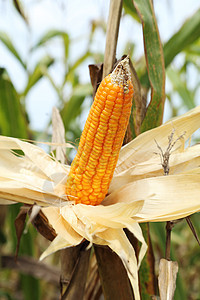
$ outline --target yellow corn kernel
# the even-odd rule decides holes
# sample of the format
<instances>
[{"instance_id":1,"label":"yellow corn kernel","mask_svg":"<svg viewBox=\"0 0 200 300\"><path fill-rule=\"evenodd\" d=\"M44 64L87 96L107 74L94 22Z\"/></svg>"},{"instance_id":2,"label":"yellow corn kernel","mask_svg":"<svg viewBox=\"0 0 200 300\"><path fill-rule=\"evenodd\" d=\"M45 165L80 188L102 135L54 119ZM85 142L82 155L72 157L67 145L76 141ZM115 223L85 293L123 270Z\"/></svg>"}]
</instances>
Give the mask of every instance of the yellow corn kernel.
<instances>
[{"instance_id":1,"label":"yellow corn kernel","mask_svg":"<svg viewBox=\"0 0 200 300\"><path fill-rule=\"evenodd\" d=\"M122 145L131 110L133 91L133 87L131 81L128 59L124 59L117 66L112 73L105 78L101 83L98 89L87 120L81 137L77 154L72 163L66 184L66 194L68 199L80 203L94 205L100 204L107 194L117 161L120 149Z\"/></svg>"}]
</instances>

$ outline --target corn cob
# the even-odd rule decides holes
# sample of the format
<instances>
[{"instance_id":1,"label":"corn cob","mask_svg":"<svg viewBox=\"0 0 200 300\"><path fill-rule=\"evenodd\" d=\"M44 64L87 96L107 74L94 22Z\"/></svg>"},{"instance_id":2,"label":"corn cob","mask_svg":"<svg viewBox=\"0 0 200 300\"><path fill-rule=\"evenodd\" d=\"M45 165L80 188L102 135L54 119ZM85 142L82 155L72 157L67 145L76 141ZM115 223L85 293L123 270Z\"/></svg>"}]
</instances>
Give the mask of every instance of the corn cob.
<instances>
[{"instance_id":1,"label":"corn cob","mask_svg":"<svg viewBox=\"0 0 200 300\"><path fill-rule=\"evenodd\" d=\"M101 203L107 193L117 162L120 149L121 148L128 123L131 110L133 91L129 66L128 58L126 58L119 63L111 74L104 78L98 89L87 119L80 141L77 153L72 163L66 185L66 194L68 199L80 203L91 205L97 205Z\"/></svg>"}]
</instances>

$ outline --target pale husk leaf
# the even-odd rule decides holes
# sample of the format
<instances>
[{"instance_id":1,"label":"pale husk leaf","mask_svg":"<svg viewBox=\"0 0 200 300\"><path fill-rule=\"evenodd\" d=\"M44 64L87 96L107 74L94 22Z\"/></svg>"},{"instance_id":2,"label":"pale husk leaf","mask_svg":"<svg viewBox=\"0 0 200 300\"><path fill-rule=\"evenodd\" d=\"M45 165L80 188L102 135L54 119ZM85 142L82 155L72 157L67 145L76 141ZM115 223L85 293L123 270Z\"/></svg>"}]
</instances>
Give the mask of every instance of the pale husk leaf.
<instances>
[{"instance_id":1,"label":"pale husk leaf","mask_svg":"<svg viewBox=\"0 0 200 300\"><path fill-rule=\"evenodd\" d=\"M124 224L129 231L132 232L135 237L141 242L141 247L138 256L138 270L140 266L143 258L144 258L145 255L147 250L147 245L144 239L141 227L140 228L139 224L134 222L135 223L129 224Z\"/></svg>"},{"instance_id":2,"label":"pale husk leaf","mask_svg":"<svg viewBox=\"0 0 200 300\"><path fill-rule=\"evenodd\" d=\"M71 247L72 245L60 235L57 235L53 241L51 243L48 248L44 251L40 257L40 260L42 260L48 256L62 249L64 249L68 247ZM78 244L74 244L74 246L76 245Z\"/></svg>"},{"instance_id":3,"label":"pale husk leaf","mask_svg":"<svg viewBox=\"0 0 200 300\"><path fill-rule=\"evenodd\" d=\"M163 168L161 164L161 158L159 154L159 149L157 149L157 153L152 153L152 157L148 160L137 164L132 166L125 170L119 173L114 175L111 183L109 189L109 193L111 193L117 189L128 183L139 180L145 178L161 176L163 175ZM192 147L188 147L185 149L181 148L179 152L173 152L173 148L170 155L169 162L169 175L184 173L188 173L193 169L200 165L200 145L198 144Z\"/></svg>"},{"instance_id":4,"label":"pale husk leaf","mask_svg":"<svg viewBox=\"0 0 200 300\"><path fill-rule=\"evenodd\" d=\"M133 203L119 203L108 206L93 206L81 204L73 205L68 205L58 208L44 208L42 209L51 224L55 229L59 236L61 236L69 242L71 246L75 245L75 242L84 237L86 239L92 243L109 246L121 259L126 269L135 293L135 299L139 299L138 280L138 275L137 271L140 263L146 252L147 246L143 237L141 229L137 223L132 218L132 216L138 213L142 209L143 201L137 201ZM137 262L134 250L123 230L123 228L128 228L142 244L139 255L139 262ZM75 231L77 238L74 242L71 238L67 238L65 231L70 229ZM50 252L55 250L55 245L50 245L43 255L42 258L52 253ZM61 250L63 246L66 247L66 243L61 239L60 248ZM59 239L58 242L56 240L56 248L58 251L59 245Z\"/></svg>"},{"instance_id":5,"label":"pale husk leaf","mask_svg":"<svg viewBox=\"0 0 200 300\"><path fill-rule=\"evenodd\" d=\"M73 209L77 217L85 224L92 224L98 228L98 226L102 226L110 228L121 228L125 227L124 223L128 224L133 222L132 221L131 217L133 216L141 210L143 206L143 201L136 201L138 202L130 203L118 203L114 205L108 206L101 206L103 205L93 206L80 204L73 207ZM92 233L96 231L96 229L91 227L90 229Z\"/></svg>"},{"instance_id":6,"label":"pale husk leaf","mask_svg":"<svg viewBox=\"0 0 200 300\"><path fill-rule=\"evenodd\" d=\"M158 221L167 221L185 217L200 210L200 184L199 186L200 178L200 174L194 173L196 174L183 174L167 176L156 177L139 180L126 185L110 194L103 202L104 205L109 205L116 203L126 202L128 203L144 199L144 205L140 212L133 216L134 220L139 222Z\"/></svg>"},{"instance_id":7,"label":"pale husk leaf","mask_svg":"<svg viewBox=\"0 0 200 300\"><path fill-rule=\"evenodd\" d=\"M55 202L66 201L65 191L64 193L65 186L64 186L70 167L61 164L57 161L52 159L52 157L45 153L44 150L32 144L18 140L19 139L0 136L0 199L0 203L5 204L5 199L29 204L33 204L36 200L38 205L46 205L50 203L55 204ZM23 151L24 155L19 155L13 152L13 150L19 150Z\"/></svg>"},{"instance_id":8,"label":"pale husk leaf","mask_svg":"<svg viewBox=\"0 0 200 300\"><path fill-rule=\"evenodd\" d=\"M65 220L60 212L61 208L55 207L47 207L42 209L43 213L47 216L49 222L53 227L58 235L62 236L65 239L73 246L73 245L78 244L82 241L83 237L78 234L73 228L67 220L66 218Z\"/></svg>"},{"instance_id":9,"label":"pale husk leaf","mask_svg":"<svg viewBox=\"0 0 200 300\"><path fill-rule=\"evenodd\" d=\"M115 175L131 167L132 166L140 163L150 159L158 150L155 140L163 150L167 148L168 144L168 136L170 136L173 131L175 131L174 136L175 140L183 134L183 138L178 140L174 146L173 150L180 152L181 147L183 147L183 140L187 140L200 126L200 106L199 106L181 116L175 118L158 127L151 130L145 132L141 134L132 141L124 146L121 150L119 156L118 162L115 171Z\"/></svg>"},{"instance_id":10,"label":"pale husk leaf","mask_svg":"<svg viewBox=\"0 0 200 300\"><path fill-rule=\"evenodd\" d=\"M58 109L55 107L53 107L52 114L52 143L57 142L61 142L59 143L65 144L65 130L63 122ZM64 163L66 159L66 147L58 146L52 146L52 151L55 150L56 150L56 159L60 161L62 163Z\"/></svg>"}]
</instances>

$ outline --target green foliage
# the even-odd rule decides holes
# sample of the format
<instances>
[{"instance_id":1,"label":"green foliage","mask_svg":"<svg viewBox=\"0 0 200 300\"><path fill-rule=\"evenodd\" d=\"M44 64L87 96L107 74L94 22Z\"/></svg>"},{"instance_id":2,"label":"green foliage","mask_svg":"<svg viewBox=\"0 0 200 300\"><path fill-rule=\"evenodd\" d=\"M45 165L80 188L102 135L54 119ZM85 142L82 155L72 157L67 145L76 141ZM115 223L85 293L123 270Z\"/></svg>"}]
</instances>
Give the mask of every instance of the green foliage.
<instances>
[{"instance_id":1,"label":"green foliage","mask_svg":"<svg viewBox=\"0 0 200 300\"><path fill-rule=\"evenodd\" d=\"M167 73L168 78L170 79L171 83L173 86L173 91L176 91L182 99L182 103L187 109L191 109L195 107L194 98L194 92L193 92L188 89L186 80L183 80L181 77L180 71L172 69L173 68L168 68Z\"/></svg>"},{"instance_id":2,"label":"green foliage","mask_svg":"<svg viewBox=\"0 0 200 300\"><path fill-rule=\"evenodd\" d=\"M23 107L20 102L20 98L11 81L5 69L1 68L0 71L0 134L5 135L21 138L28 138L28 130L27 126L28 122L26 113Z\"/></svg>"},{"instance_id":3,"label":"green foliage","mask_svg":"<svg viewBox=\"0 0 200 300\"><path fill-rule=\"evenodd\" d=\"M138 21L140 20L136 10L135 8L132 0L124 0L123 2L123 6L126 13L131 15L134 19Z\"/></svg>"},{"instance_id":4,"label":"green foliage","mask_svg":"<svg viewBox=\"0 0 200 300\"><path fill-rule=\"evenodd\" d=\"M165 67L167 68L168 66L172 61L176 55L194 43L200 36L200 9L192 15L182 26L178 32L172 36L169 40L164 46Z\"/></svg>"},{"instance_id":5,"label":"green foliage","mask_svg":"<svg viewBox=\"0 0 200 300\"><path fill-rule=\"evenodd\" d=\"M145 0L141 1L134 1L135 6L137 11L140 16L143 28L144 44L144 48L149 81L151 86L151 100L149 105L147 109L145 120L143 122L141 130L145 131L155 127L162 123L162 119L164 106L165 96L165 73L164 64L163 51L158 30L157 23L154 12L153 6L151 0Z\"/></svg>"},{"instance_id":6,"label":"green foliage","mask_svg":"<svg viewBox=\"0 0 200 300\"><path fill-rule=\"evenodd\" d=\"M77 137L76 130L74 132L73 125L73 124L75 120L80 114L82 110L82 105L86 97L92 94L92 88L90 84L82 85L78 84L74 87L72 95L70 98L65 104L62 110L61 109L61 114L64 124L65 128L67 132L71 132L73 135L74 141L80 136L78 135Z\"/></svg>"},{"instance_id":7,"label":"green foliage","mask_svg":"<svg viewBox=\"0 0 200 300\"><path fill-rule=\"evenodd\" d=\"M32 47L32 51L37 49L41 46L44 46L47 42L51 42L52 38L59 37L61 37L63 42L64 50L65 61L67 60L69 52L69 47L70 41L69 36L66 32L57 30L50 30L42 36L36 44Z\"/></svg>"},{"instance_id":8,"label":"green foliage","mask_svg":"<svg viewBox=\"0 0 200 300\"><path fill-rule=\"evenodd\" d=\"M0 31L0 40L14 56L20 63L24 68L25 69L26 69L26 65L23 61L20 54L18 52L16 48L13 44L9 36L4 32Z\"/></svg>"},{"instance_id":9,"label":"green foliage","mask_svg":"<svg viewBox=\"0 0 200 300\"><path fill-rule=\"evenodd\" d=\"M177 93L182 101L181 107L185 106L188 110L195 106L195 94L198 89L199 80L193 90L188 88L187 81L187 68L188 64L193 64L199 70L198 60L200 40L200 9L185 22L178 32L174 34L164 46L164 57L155 16L152 7L152 1L143 1L133 1L133 2L140 17L143 28L144 42L144 50L146 62L146 66L144 66L144 59L140 59L139 63L135 62L137 72L141 85L142 90L146 93L151 89L151 99L142 126L142 132L159 125L162 119L165 97L165 83L164 60L167 68L167 75L172 85L172 90L170 94L172 113L176 109L172 100L175 93ZM157 259L164 257L165 249L165 223L151 223L151 233L154 243L154 253ZM150 272L148 259L146 254L140 269L140 278L142 290L142 299L149 299L150 296L146 290L145 283ZM177 279L175 295L175 299L188 299L189 295L189 286L187 289L183 283L184 272L179 272ZM183 50L185 51L185 60L182 68L178 69L169 65L176 56ZM176 243L172 243L171 250L171 259L179 261L181 254L177 254L177 250ZM129 8L125 10L134 18L135 10L132 6L132 14L130 11L132 3L128 1L125 1ZM146 228L144 223L143 233L147 240ZM189 232L186 223L182 230ZM179 234L180 227L173 230ZM135 131L131 125L132 132L134 137ZM194 291L195 298L198 298ZM194 257L194 253L190 257Z\"/></svg>"},{"instance_id":10,"label":"green foliage","mask_svg":"<svg viewBox=\"0 0 200 300\"><path fill-rule=\"evenodd\" d=\"M29 275L27 275L21 274L20 279L20 283L19 283L24 294L25 299L35 300L36 299L40 300L40 284L39 280ZM36 230L32 227L29 226L27 233L23 234L20 243L20 247L19 256L24 255L28 256L28 255L32 257L33 256L35 251L33 250L37 247L35 247L34 242L36 235ZM19 212L21 206L20 204L16 204L9 207L9 213L8 211L7 221L9 224L10 234L13 252L13 254L16 250L17 243L16 232L14 222Z\"/></svg>"},{"instance_id":11,"label":"green foliage","mask_svg":"<svg viewBox=\"0 0 200 300\"><path fill-rule=\"evenodd\" d=\"M22 95L25 96L26 96L32 87L35 86L38 81L46 74L48 67L49 67L54 63L54 59L48 56L45 56L38 62L34 69L32 73L29 74L28 82L24 91Z\"/></svg>"}]
</instances>

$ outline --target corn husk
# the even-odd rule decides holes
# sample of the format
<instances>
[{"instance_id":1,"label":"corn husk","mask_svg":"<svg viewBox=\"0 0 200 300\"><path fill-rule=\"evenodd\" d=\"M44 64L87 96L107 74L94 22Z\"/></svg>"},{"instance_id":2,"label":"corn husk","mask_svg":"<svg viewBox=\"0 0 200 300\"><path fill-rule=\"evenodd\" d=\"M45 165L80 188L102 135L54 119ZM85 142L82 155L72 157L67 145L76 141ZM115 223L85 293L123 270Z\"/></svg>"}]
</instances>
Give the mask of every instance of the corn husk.
<instances>
[{"instance_id":1,"label":"corn husk","mask_svg":"<svg viewBox=\"0 0 200 300\"><path fill-rule=\"evenodd\" d=\"M42 149L32 144L13 138L1 136L0 139L0 204L5 203L5 199L23 203L31 204L36 203L43 206L51 204L60 205L60 202L66 200L65 191L65 186L64 186L70 167L59 163L49 155ZM12 150L21 150L25 155L19 155Z\"/></svg>"},{"instance_id":2,"label":"corn husk","mask_svg":"<svg viewBox=\"0 0 200 300\"><path fill-rule=\"evenodd\" d=\"M132 166L149 160L154 154L159 152L155 140L163 150L168 146L168 135L169 137L174 130L174 138L176 139L183 135L183 139L179 139L176 143L173 148L173 152L181 152L181 150L184 145L183 141L188 140L195 131L200 128L200 106L199 106L180 116L175 118L158 127L148 131L141 134L132 141L124 146L121 150L115 172L116 175L123 171L128 169Z\"/></svg>"},{"instance_id":3,"label":"corn husk","mask_svg":"<svg viewBox=\"0 0 200 300\"><path fill-rule=\"evenodd\" d=\"M60 249L80 244L86 238L92 244L107 245L119 255L126 269L134 290L135 300L140 299L138 284L138 275L137 271L147 247L138 223L149 221L166 221L185 217L200 210L200 172L199 168L200 162L200 145L185 148L185 142L200 126L200 106L193 110L159 127L144 133L122 148L107 198L98 206L91 206L80 204L76 205L72 202L68 202L65 193L65 184L69 170L69 166L63 165L46 153L40 148L34 145L14 138L0 137L0 198L3 204L6 200L31 204L35 203L43 207L43 211L58 235L43 254L42 259L48 255ZM163 175L158 146L165 151L169 143L168 138L174 131L174 141L177 139L170 154L170 172L168 177ZM122 229L128 228L142 244L139 255L139 262L137 262L134 250ZM18 155L12 150L21 150L24 155ZM71 146L63 143L60 148Z\"/></svg>"}]
</instances>

